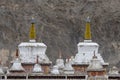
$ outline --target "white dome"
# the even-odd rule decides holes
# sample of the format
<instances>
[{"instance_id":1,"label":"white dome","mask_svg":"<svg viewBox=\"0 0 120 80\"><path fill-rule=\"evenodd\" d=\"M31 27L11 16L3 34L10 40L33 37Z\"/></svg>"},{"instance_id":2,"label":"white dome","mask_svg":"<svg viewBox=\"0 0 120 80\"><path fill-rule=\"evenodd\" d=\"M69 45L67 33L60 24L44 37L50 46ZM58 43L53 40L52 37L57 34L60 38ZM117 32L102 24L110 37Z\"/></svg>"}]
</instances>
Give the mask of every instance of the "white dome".
<instances>
[{"instance_id":1,"label":"white dome","mask_svg":"<svg viewBox=\"0 0 120 80\"><path fill-rule=\"evenodd\" d=\"M101 61L97 59L97 56L93 56L93 58L90 63L87 69L88 70L94 70L92 71L97 70L103 70L103 67L101 62L99 62Z\"/></svg>"},{"instance_id":2,"label":"white dome","mask_svg":"<svg viewBox=\"0 0 120 80\"><path fill-rule=\"evenodd\" d=\"M57 59L56 62L57 67L58 65L58 69L60 69L64 68L64 60L62 59Z\"/></svg>"},{"instance_id":3,"label":"white dome","mask_svg":"<svg viewBox=\"0 0 120 80\"><path fill-rule=\"evenodd\" d=\"M70 64L69 60L66 59L66 61L64 69L64 73L67 74L74 74L74 70L71 63Z\"/></svg>"},{"instance_id":4,"label":"white dome","mask_svg":"<svg viewBox=\"0 0 120 80\"><path fill-rule=\"evenodd\" d=\"M109 70L109 74L119 74L119 71L117 67L115 66L113 66L113 68Z\"/></svg>"},{"instance_id":5,"label":"white dome","mask_svg":"<svg viewBox=\"0 0 120 80\"><path fill-rule=\"evenodd\" d=\"M10 71L24 71L24 69L21 64L20 60L17 58L16 59L13 63L13 64L10 69Z\"/></svg>"},{"instance_id":6,"label":"white dome","mask_svg":"<svg viewBox=\"0 0 120 80\"><path fill-rule=\"evenodd\" d=\"M38 73L42 73L43 72L41 66L39 64L35 64L33 68L33 71L31 72Z\"/></svg>"},{"instance_id":7,"label":"white dome","mask_svg":"<svg viewBox=\"0 0 120 80\"><path fill-rule=\"evenodd\" d=\"M51 71L52 74L57 74L55 75L60 74L59 69L58 71L58 66L53 66L53 69Z\"/></svg>"}]
</instances>

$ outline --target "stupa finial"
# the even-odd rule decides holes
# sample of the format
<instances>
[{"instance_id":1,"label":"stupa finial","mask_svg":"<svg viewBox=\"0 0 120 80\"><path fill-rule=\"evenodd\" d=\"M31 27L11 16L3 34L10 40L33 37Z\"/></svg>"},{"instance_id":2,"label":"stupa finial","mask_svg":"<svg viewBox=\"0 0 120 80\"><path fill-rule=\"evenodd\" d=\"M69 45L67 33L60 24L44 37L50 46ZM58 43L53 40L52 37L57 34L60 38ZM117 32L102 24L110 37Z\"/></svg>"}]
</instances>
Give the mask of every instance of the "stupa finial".
<instances>
[{"instance_id":1,"label":"stupa finial","mask_svg":"<svg viewBox=\"0 0 120 80\"><path fill-rule=\"evenodd\" d=\"M35 24L35 20L34 16L32 16L31 20L32 21L30 22Z\"/></svg>"},{"instance_id":2,"label":"stupa finial","mask_svg":"<svg viewBox=\"0 0 120 80\"><path fill-rule=\"evenodd\" d=\"M63 58L62 57L62 54L60 50L59 52L59 59Z\"/></svg>"},{"instance_id":3,"label":"stupa finial","mask_svg":"<svg viewBox=\"0 0 120 80\"><path fill-rule=\"evenodd\" d=\"M90 20L89 15L86 20L86 25L85 34L84 38L85 36L85 40L91 40L91 33L90 24Z\"/></svg>"},{"instance_id":4,"label":"stupa finial","mask_svg":"<svg viewBox=\"0 0 120 80\"><path fill-rule=\"evenodd\" d=\"M86 20L86 22L91 22L90 19L89 15Z\"/></svg>"},{"instance_id":5,"label":"stupa finial","mask_svg":"<svg viewBox=\"0 0 120 80\"><path fill-rule=\"evenodd\" d=\"M95 53L95 50L94 53L93 59L97 59L97 57Z\"/></svg>"},{"instance_id":6,"label":"stupa finial","mask_svg":"<svg viewBox=\"0 0 120 80\"><path fill-rule=\"evenodd\" d=\"M18 50L17 48L16 50L16 57L17 59L19 55Z\"/></svg>"},{"instance_id":7,"label":"stupa finial","mask_svg":"<svg viewBox=\"0 0 120 80\"><path fill-rule=\"evenodd\" d=\"M37 65L39 62L38 58L40 57L37 55L36 61Z\"/></svg>"}]
</instances>

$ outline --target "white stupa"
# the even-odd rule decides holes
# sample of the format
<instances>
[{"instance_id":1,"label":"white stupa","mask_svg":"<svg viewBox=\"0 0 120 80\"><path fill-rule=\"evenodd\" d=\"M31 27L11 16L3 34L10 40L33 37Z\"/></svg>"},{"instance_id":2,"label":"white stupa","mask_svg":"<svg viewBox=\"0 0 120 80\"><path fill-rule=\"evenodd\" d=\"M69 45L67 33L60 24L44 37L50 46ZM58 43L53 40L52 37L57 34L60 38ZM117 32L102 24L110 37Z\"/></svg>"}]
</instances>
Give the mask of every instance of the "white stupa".
<instances>
[{"instance_id":1,"label":"white stupa","mask_svg":"<svg viewBox=\"0 0 120 80\"><path fill-rule=\"evenodd\" d=\"M22 67L20 59L17 57L19 56L18 53L18 48L16 51L16 59L11 63L13 63L10 69L8 70L11 72L25 72L24 68Z\"/></svg>"},{"instance_id":2,"label":"white stupa","mask_svg":"<svg viewBox=\"0 0 120 80\"><path fill-rule=\"evenodd\" d=\"M40 64L39 65L38 58L40 57L37 56L36 60L36 64L34 65L32 73L33 72L34 73L38 73L42 74L43 72L43 71Z\"/></svg>"},{"instance_id":3,"label":"white stupa","mask_svg":"<svg viewBox=\"0 0 120 80\"><path fill-rule=\"evenodd\" d=\"M106 70L103 66L99 59L97 57L95 53L94 54L94 55L87 69L88 80L95 80L93 79L100 80L108 80L108 76L106 76Z\"/></svg>"},{"instance_id":4,"label":"white stupa","mask_svg":"<svg viewBox=\"0 0 120 80\"><path fill-rule=\"evenodd\" d=\"M59 57L56 61L56 66L58 66L58 69L63 69L64 67L64 61L61 57L61 53L60 52Z\"/></svg>"},{"instance_id":5,"label":"white stupa","mask_svg":"<svg viewBox=\"0 0 120 80\"><path fill-rule=\"evenodd\" d=\"M88 63L86 64L90 63L90 62L92 58L92 56L91 56L95 50L96 56L99 58L97 59L101 61L100 62L104 65L108 65L108 63L105 63L100 53L98 53L99 45L97 43L93 42L92 43L91 36L90 25L90 21L89 17L87 17L86 24L85 38L84 42L79 42L77 46L78 46L78 52L75 57L74 64L79 64L77 65L81 64L80 65L84 63Z\"/></svg>"},{"instance_id":6,"label":"white stupa","mask_svg":"<svg viewBox=\"0 0 120 80\"><path fill-rule=\"evenodd\" d=\"M38 59L40 63L51 63L51 62L48 58L46 54L45 54L47 47L44 43L40 42L36 42L35 38L36 39L35 25L35 21L33 17L32 19L30 31L30 36L29 34L30 39L29 42L24 42L20 43L18 47L19 47L20 53L20 58L22 63L35 63L36 61L36 57L38 54L39 58L40 59Z\"/></svg>"},{"instance_id":7,"label":"white stupa","mask_svg":"<svg viewBox=\"0 0 120 80\"><path fill-rule=\"evenodd\" d=\"M95 53L94 54L94 55L87 69L87 71L97 71L104 70L104 69L101 62L100 61L97 57Z\"/></svg>"},{"instance_id":8,"label":"white stupa","mask_svg":"<svg viewBox=\"0 0 120 80\"><path fill-rule=\"evenodd\" d=\"M64 69L64 74L68 74L66 75L70 74L74 74L74 70L70 61L68 60L70 59L66 59L66 61Z\"/></svg>"},{"instance_id":9,"label":"white stupa","mask_svg":"<svg viewBox=\"0 0 120 80\"><path fill-rule=\"evenodd\" d=\"M55 74L56 75L60 74L59 69L58 71L58 66L57 65L53 66L53 69L51 70L51 74Z\"/></svg>"},{"instance_id":10,"label":"white stupa","mask_svg":"<svg viewBox=\"0 0 120 80\"><path fill-rule=\"evenodd\" d=\"M119 73L119 71L117 67L115 66L113 66L112 69L109 70L109 74L112 75L118 75Z\"/></svg>"}]
</instances>

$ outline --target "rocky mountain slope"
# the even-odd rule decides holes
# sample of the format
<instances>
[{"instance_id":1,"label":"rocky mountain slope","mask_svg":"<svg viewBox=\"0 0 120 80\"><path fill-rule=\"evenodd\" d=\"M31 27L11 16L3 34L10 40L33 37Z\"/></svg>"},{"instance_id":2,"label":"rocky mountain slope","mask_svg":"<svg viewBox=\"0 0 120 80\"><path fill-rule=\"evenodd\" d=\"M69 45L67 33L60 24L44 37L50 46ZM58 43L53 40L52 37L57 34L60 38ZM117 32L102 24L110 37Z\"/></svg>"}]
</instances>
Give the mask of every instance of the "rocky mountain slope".
<instances>
[{"instance_id":1,"label":"rocky mountain slope","mask_svg":"<svg viewBox=\"0 0 120 80\"><path fill-rule=\"evenodd\" d=\"M107 62L110 62L111 65L116 65L120 68L120 4L120 0L0 0L0 53L4 66L6 62L9 63L9 62L14 56L15 50L17 46L20 42L27 41L29 40L28 35L30 24L31 16L35 16L36 22L37 37L37 41L41 41L45 43L48 47L46 54L49 56L50 60L54 61L58 56L58 55L61 50L63 58L67 58L77 53L77 43L84 40L85 20L87 16L90 16L91 20L92 36L92 40L100 44L100 48L99 51Z\"/></svg>"}]
</instances>

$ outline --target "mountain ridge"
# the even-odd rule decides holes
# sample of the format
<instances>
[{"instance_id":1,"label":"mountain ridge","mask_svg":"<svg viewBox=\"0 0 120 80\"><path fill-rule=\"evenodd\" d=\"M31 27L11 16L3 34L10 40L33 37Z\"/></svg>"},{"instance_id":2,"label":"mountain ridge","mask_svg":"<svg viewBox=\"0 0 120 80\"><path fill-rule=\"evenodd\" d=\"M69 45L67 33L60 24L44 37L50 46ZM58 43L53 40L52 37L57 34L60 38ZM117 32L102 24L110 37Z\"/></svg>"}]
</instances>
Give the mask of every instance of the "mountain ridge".
<instances>
[{"instance_id":1,"label":"mountain ridge","mask_svg":"<svg viewBox=\"0 0 120 80\"><path fill-rule=\"evenodd\" d=\"M30 25L31 16L35 16L36 22L37 41L39 42L43 42L48 46L46 54L47 54L50 59L51 60L55 62L55 59L58 58L59 51L63 52L62 53L63 58L67 58L77 53L77 43L84 40L85 20L87 16L90 16L91 20L91 24L92 40L100 45L100 47L99 51L105 60L105 61L110 62L110 65L115 65L120 68L119 62L120 64L120 58L119 60L120 55L120 51L119 47L120 43L120 27L119 29L120 21L120 4L119 6L120 1L118 0L20 0L22 1L16 0L0 0L0 19L1 17L0 24L0 28L1 26L0 33L0 54L5 57L4 65L7 61L8 62L14 58L15 50L20 42L29 41L29 36L28 38Z\"/></svg>"}]
</instances>

